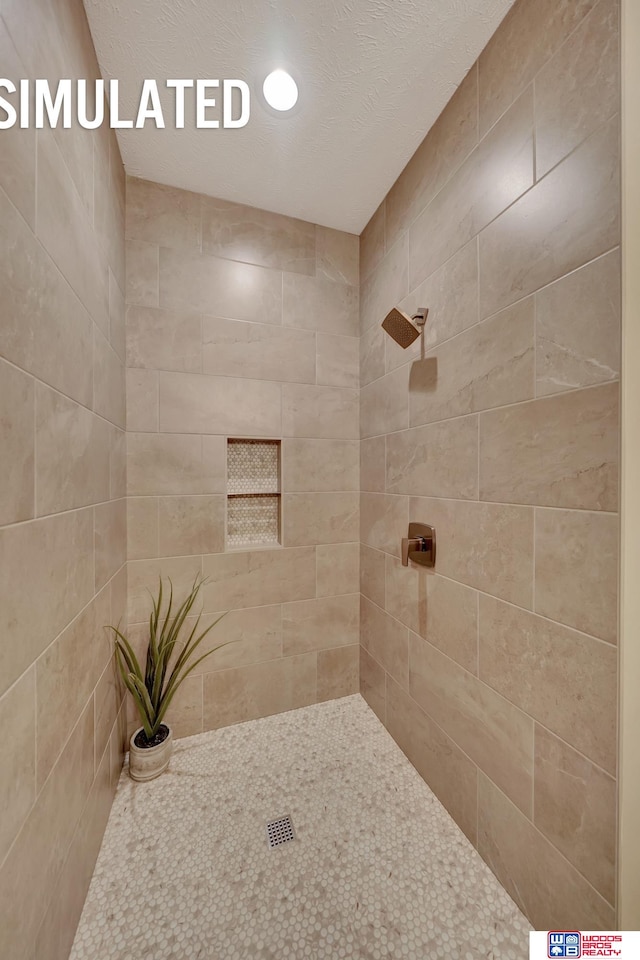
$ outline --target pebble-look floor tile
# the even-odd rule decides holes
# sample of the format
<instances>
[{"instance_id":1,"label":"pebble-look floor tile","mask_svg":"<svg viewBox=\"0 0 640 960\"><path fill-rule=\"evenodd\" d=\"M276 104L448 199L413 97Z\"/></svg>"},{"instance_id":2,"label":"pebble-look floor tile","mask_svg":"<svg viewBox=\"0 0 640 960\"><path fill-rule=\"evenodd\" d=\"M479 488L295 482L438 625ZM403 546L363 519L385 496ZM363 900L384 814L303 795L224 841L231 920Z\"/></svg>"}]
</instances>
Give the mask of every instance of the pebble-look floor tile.
<instances>
[{"instance_id":1,"label":"pebble-look floor tile","mask_svg":"<svg viewBox=\"0 0 640 960\"><path fill-rule=\"evenodd\" d=\"M72 960L270 960L309 958L315 960L404 958L428 960L526 960L530 925L359 695L177 741L169 770L156 781L137 785L123 772L71 955ZM296 839L271 850L267 843L266 822L287 814L292 818Z\"/></svg>"}]
</instances>

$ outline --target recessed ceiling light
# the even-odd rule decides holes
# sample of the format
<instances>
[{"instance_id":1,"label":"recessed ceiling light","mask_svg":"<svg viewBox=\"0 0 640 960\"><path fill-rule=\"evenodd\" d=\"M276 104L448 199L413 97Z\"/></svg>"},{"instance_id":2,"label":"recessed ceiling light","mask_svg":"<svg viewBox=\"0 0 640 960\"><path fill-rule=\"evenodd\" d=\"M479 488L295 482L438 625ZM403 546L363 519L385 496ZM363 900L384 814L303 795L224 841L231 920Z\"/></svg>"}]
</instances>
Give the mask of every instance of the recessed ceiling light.
<instances>
[{"instance_id":1,"label":"recessed ceiling light","mask_svg":"<svg viewBox=\"0 0 640 960\"><path fill-rule=\"evenodd\" d=\"M295 105L298 99L298 87L293 77L283 69L276 69L267 76L263 84L263 91L265 99L270 106L276 110L281 111L288 111Z\"/></svg>"}]
</instances>

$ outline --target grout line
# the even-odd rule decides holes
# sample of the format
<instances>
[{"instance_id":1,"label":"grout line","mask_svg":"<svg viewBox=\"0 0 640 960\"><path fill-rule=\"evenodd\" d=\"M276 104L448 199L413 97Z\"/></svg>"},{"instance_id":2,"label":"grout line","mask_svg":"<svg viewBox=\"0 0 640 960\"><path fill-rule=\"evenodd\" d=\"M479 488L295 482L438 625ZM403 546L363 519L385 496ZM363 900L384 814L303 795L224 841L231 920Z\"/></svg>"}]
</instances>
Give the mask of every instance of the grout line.
<instances>
[{"instance_id":1,"label":"grout line","mask_svg":"<svg viewBox=\"0 0 640 960\"><path fill-rule=\"evenodd\" d=\"M535 718L532 727L532 766L531 799L531 821L535 826L535 783L536 779L535 772L536 746L536 723Z\"/></svg>"},{"instance_id":2,"label":"grout line","mask_svg":"<svg viewBox=\"0 0 640 960\"><path fill-rule=\"evenodd\" d=\"M538 172L537 151L537 133L536 110L536 79L535 76L531 83L532 91L532 110L533 114L532 143L532 165L533 185L538 184L537 170Z\"/></svg>"},{"instance_id":3,"label":"grout line","mask_svg":"<svg viewBox=\"0 0 640 960\"><path fill-rule=\"evenodd\" d=\"M523 400L513 401L492 407L483 408L453 415L444 418L413 424L412 427L393 430L388 430L383 433L369 435L361 437L362 440L370 440L384 435L388 436L405 432L407 428L413 430L430 426L434 424L439 424L462 419L478 414L485 414L496 411L502 411L534 403L541 405L545 402L550 403L561 398L584 391L597 390L611 385L620 383L619 376L614 379L569 389L553 394L544 395L538 398L532 397Z\"/></svg>"},{"instance_id":4,"label":"grout line","mask_svg":"<svg viewBox=\"0 0 640 960\"><path fill-rule=\"evenodd\" d=\"M534 506L533 514L532 537L532 611L536 613L536 532L538 508Z\"/></svg>"},{"instance_id":5,"label":"grout line","mask_svg":"<svg viewBox=\"0 0 640 960\"><path fill-rule=\"evenodd\" d=\"M373 491L363 490L359 494L374 497L391 497L399 499L406 498L417 500L425 500L449 503L459 503L477 506L481 505L494 506L510 509L532 510L537 509L550 510L582 514L594 514L598 516L606 516L619 517L619 511L601 510L590 508L567 507L543 504L525 503L512 501L476 500L472 498L434 496L436 495L415 495L410 493Z\"/></svg>"}]
</instances>

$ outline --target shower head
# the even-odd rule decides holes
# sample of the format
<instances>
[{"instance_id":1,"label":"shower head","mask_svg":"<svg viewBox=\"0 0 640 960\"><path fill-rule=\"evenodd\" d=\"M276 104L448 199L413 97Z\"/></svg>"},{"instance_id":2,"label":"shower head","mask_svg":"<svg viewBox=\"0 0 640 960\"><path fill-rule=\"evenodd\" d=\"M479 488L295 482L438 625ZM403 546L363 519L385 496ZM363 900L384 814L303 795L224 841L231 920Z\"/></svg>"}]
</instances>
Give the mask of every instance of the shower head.
<instances>
[{"instance_id":1,"label":"shower head","mask_svg":"<svg viewBox=\"0 0 640 960\"><path fill-rule=\"evenodd\" d=\"M394 307L387 315L382 324L383 329L403 348L407 348L418 338L424 327L427 318L428 308L419 308L416 314L411 317Z\"/></svg>"}]
</instances>

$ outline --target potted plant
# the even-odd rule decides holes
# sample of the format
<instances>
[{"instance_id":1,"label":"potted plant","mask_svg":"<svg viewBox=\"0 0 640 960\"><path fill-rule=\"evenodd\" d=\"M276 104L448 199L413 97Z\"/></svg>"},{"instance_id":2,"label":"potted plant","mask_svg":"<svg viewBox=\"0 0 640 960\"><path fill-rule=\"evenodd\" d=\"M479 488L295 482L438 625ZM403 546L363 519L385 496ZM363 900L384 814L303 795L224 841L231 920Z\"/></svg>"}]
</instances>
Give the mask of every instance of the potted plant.
<instances>
[{"instance_id":1,"label":"potted plant","mask_svg":"<svg viewBox=\"0 0 640 960\"><path fill-rule=\"evenodd\" d=\"M152 598L153 609L149 621L149 638L144 672L130 642L117 627L110 627L115 636L115 654L124 684L132 696L142 724L130 737L129 772L133 780L145 781L157 778L167 767L171 756L173 741L171 728L163 721L172 700L183 681L206 657L227 644L220 644L194 660L194 655L205 637L222 617L218 617L211 625L199 633L202 612L198 615L195 624L185 640L179 638L187 617L192 610L204 581L196 577L189 594L177 609L173 610L173 585L169 578L170 591L166 612L162 612L163 596L162 578L159 578L158 596Z\"/></svg>"}]
</instances>

